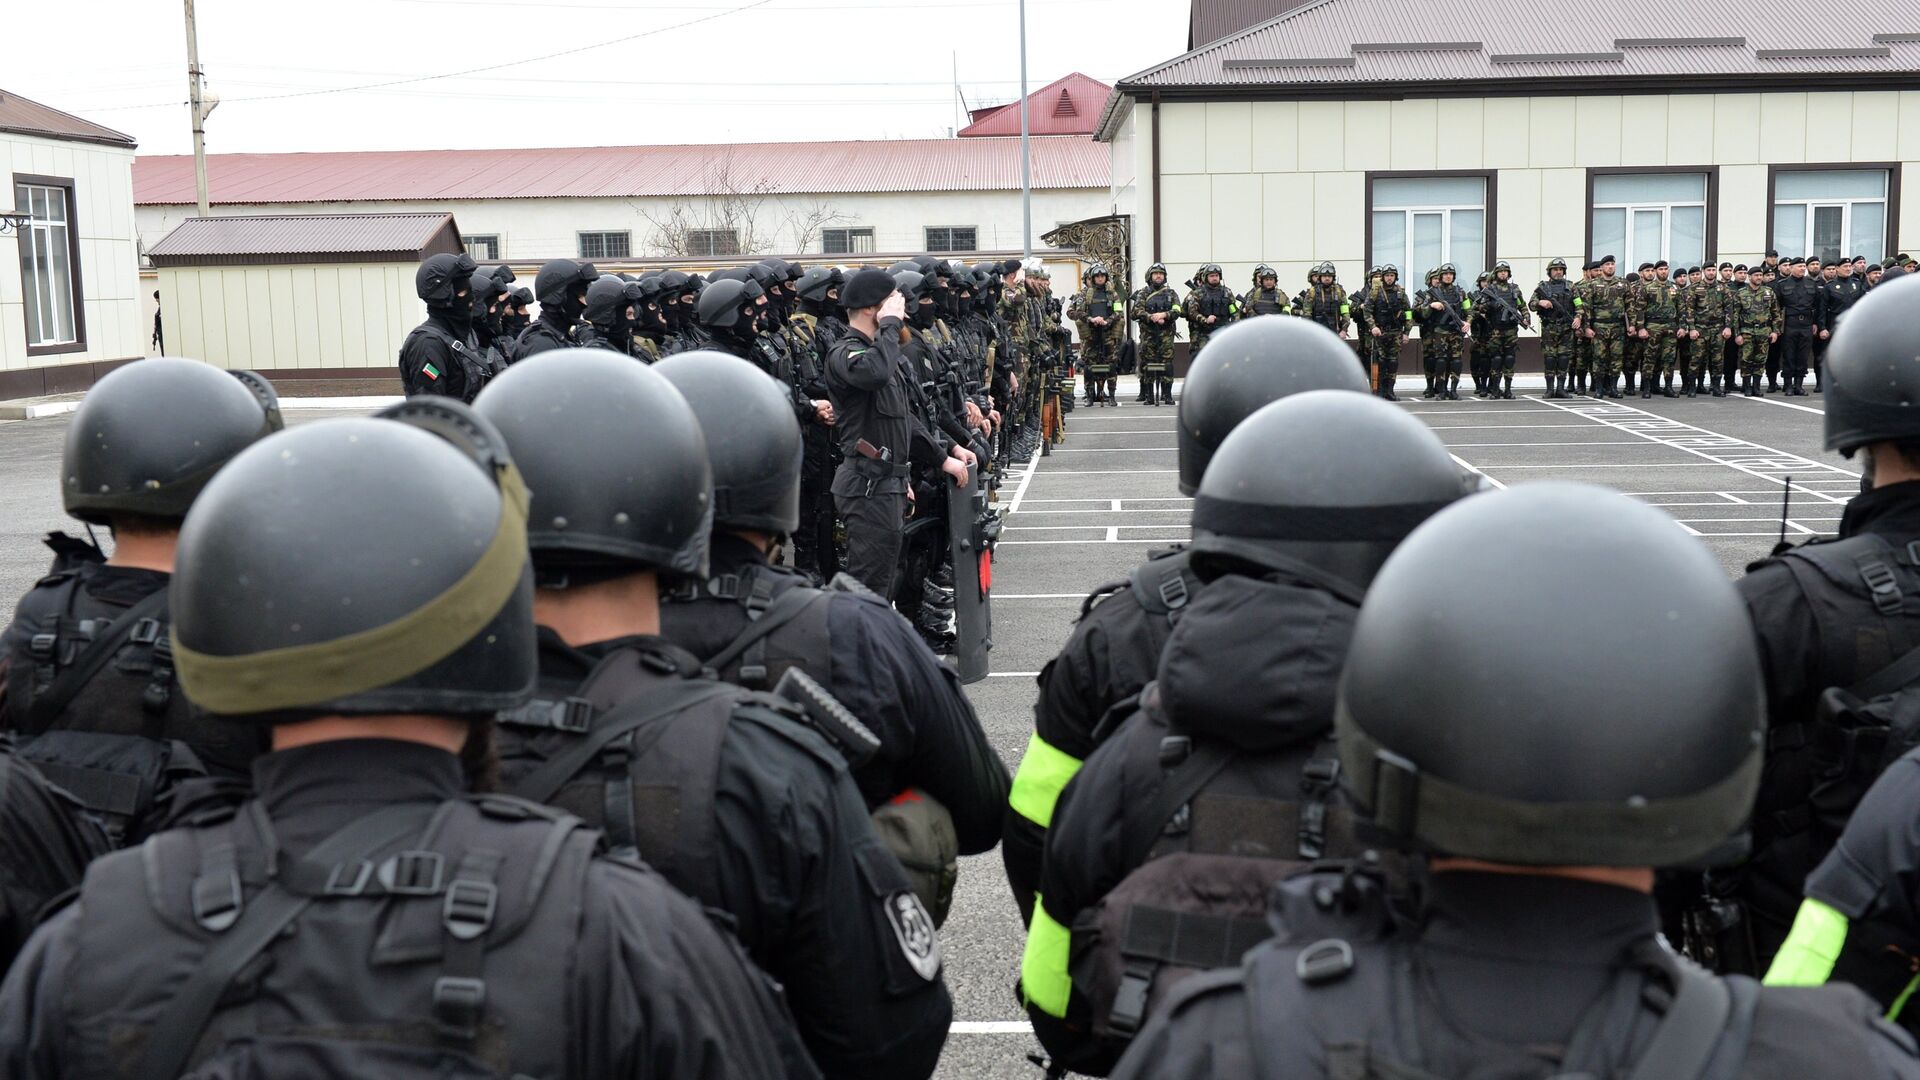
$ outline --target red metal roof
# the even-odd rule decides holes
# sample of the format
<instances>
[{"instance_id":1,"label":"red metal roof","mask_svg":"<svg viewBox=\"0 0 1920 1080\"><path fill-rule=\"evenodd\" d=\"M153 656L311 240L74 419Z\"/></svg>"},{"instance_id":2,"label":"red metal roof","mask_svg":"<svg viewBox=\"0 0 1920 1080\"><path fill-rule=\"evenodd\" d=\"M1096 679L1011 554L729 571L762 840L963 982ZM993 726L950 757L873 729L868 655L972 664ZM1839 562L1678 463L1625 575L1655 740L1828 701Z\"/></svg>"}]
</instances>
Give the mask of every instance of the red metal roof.
<instances>
[{"instance_id":1,"label":"red metal roof","mask_svg":"<svg viewBox=\"0 0 1920 1080\"><path fill-rule=\"evenodd\" d=\"M132 137L7 91L0 90L0 130L59 140L88 142L133 147L136 143Z\"/></svg>"},{"instance_id":2,"label":"red metal roof","mask_svg":"<svg viewBox=\"0 0 1920 1080\"><path fill-rule=\"evenodd\" d=\"M1029 94L1028 126L1030 135L1083 135L1092 133L1111 88L1106 84L1075 71ZM968 138L1020 135L1020 112L1018 100L989 110L973 110L974 122L957 132L959 137Z\"/></svg>"},{"instance_id":3,"label":"red metal roof","mask_svg":"<svg viewBox=\"0 0 1920 1080\"><path fill-rule=\"evenodd\" d=\"M1019 139L955 139L522 149L212 155L207 159L212 202L224 204L592 197L698 196L729 190L803 194L1020 190L1021 178ZM1032 184L1035 189L1099 188L1110 185L1109 151L1084 135L1032 140ZM192 158L183 156L137 157L132 175L136 205L187 204L195 201ZM1089 131L1106 90L1083 110Z\"/></svg>"}]
</instances>

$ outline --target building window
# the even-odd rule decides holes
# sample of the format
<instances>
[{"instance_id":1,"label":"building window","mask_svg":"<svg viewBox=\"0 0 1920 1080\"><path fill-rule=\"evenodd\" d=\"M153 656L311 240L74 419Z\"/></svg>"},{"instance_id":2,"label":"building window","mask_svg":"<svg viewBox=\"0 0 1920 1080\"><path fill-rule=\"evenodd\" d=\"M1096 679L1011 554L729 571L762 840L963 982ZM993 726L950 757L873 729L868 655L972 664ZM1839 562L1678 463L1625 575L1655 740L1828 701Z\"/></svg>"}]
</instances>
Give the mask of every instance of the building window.
<instances>
[{"instance_id":1,"label":"building window","mask_svg":"<svg viewBox=\"0 0 1920 1080\"><path fill-rule=\"evenodd\" d=\"M733 229L689 229L686 233L686 254L694 256L736 256L741 254L738 232Z\"/></svg>"},{"instance_id":2,"label":"building window","mask_svg":"<svg viewBox=\"0 0 1920 1080\"><path fill-rule=\"evenodd\" d=\"M977 231L975 227L926 227L925 232L925 247L927 252L968 252L977 250Z\"/></svg>"},{"instance_id":3,"label":"building window","mask_svg":"<svg viewBox=\"0 0 1920 1080\"><path fill-rule=\"evenodd\" d=\"M1818 257L1828 264L1844 257L1864 256L1870 261L1882 260L1886 253L1890 175L1886 169L1834 169L1800 170L1780 170L1774 176L1773 247L1784 257Z\"/></svg>"},{"instance_id":4,"label":"building window","mask_svg":"<svg viewBox=\"0 0 1920 1080\"><path fill-rule=\"evenodd\" d=\"M630 233L625 231L609 232L582 232L578 234L578 246L580 258L589 260L598 259L627 258L630 254Z\"/></svg>"},{"instance_id":5,"label":"building window","mask_svg":"<svg viewBox=\"0 0 1920 1080\"><path fill-rule=\"evenodd\" d=\"M822 231L823 246L822 251L826 254L846 254L871 253L876 250L874 230L869 227L851 228L827 228Z\"/></svg>"},{"instance_id":6,"label":"building window","mask_svg":"<svg viewBox=\"0 0 1920 1080\"><path fill-rule=\"evenodd\" d=\"M1472 282L1488 263L1487 179L1483 176L1438 175L1415 177L1379 177L1370 182L1371 261L1377 265L1390 263L1402 268L1404 281L1416 282L1427 270L1449 262L1457 268L1456 283Z\"/></svg>"},{"instance_id":7,"label":"building window","mask_svg":"<svg viewBox=\"0 0 1920 1080\"><path fill-rule=\"evenodd\" d=\"M1624 272L1643 264L1665 261L1678 266L1698 265L1706 259L1707 173L1675 172L1605 174L1593 176L1589 258L1616 255Z\"/></svg>"},{"instance_id":8,"label":"building window","mask_svg":"<svg viewBox=\"0 0 1920 1080\"><path fill-rule=\"evenodd\" d=\"M29 214L29 221L20 227L19 238L26 335L29 352L75 351L84 348L78 251L72 213L73 181L38 177L16 184L16 208Z\"/></svg>"},{"instance_id":9,"label":"building window","mask_svg":"<svg viewBox=\"0 0 1920 1080\"><path fill-rule=\"evenodd\" d=\"M499 234L490 235L470 235L463 238L466 253L477 261L487 262L499 260L500 240Z\"/></svg>"}]
</instances>

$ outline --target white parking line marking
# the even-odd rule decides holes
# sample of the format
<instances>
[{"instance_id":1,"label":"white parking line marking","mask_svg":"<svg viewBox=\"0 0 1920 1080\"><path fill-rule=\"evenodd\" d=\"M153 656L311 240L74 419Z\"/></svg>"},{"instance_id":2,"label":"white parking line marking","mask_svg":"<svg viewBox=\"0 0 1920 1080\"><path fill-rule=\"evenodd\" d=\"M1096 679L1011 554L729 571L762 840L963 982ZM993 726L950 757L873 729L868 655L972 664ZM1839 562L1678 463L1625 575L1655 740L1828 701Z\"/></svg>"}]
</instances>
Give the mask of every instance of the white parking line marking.
<instances>
[{"instance_id":1,"label":"white parking line marking","mask_svg":"<svg viewBox=\"0 0 1920 1080\"><path fill-rule=\"evenodd\" d=\"M950 1026L950 1034L1031 1034L1031 1024L1027 1021L955 1021Z\"/></svg>"},{"instance_id":2,"label":"white parking line marking","mask_svg":"<svg viewBox=\"0 0 1920 1080\"><path fill-rule=\"evenodd\" d=\"M1769 397L1749 398L1742 396L1742 400L1746 400L1751 402L1768 404L1820 415L1824 415L1824 410L1800 404L1776 400Z\"/></svg>"},{"instance_id":3,"label":"white parking line marking","mask_svg":"<svg viewBox=\"0 0 1920 1080\"><path fill-rule=\"evenodd\" d=\"M1454 462L1467 470L1480 476L1497 489L1505 490L1507 485L1493 478L1457 454L1449 454Z\"/></svg>"}]
</instances>

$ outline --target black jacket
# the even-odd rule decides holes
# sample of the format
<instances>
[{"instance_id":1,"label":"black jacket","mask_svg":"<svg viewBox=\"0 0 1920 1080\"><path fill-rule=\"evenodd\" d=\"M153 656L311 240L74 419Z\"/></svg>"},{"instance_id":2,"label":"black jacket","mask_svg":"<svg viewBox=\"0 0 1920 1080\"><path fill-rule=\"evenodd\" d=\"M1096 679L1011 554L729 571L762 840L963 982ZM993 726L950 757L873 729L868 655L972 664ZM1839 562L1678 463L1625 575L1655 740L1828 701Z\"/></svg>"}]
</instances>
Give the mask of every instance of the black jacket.
<instances>
[{"instance_id":1,"label":"black jacket","mask_svg":"<svg viewBox=\"0 0 1920 1080\"><path fill-rule=\"evenodd\" d=\"M881 739L879 755L853 773L869 808L874 810L907 788L919 788L936 798L952 815L962 855L987 852L999 841L1010 779L953 674L882 600L857 593L828 592L815 602L827 605L825 640L800 640L808 620L797 620L769 636L772 656L801 658L796 666L814 678ZM751 622L742 600L715 597L698 588L676 595L662 607L662 636L698 657L711 657L725 649ZM714 579L736 576L744 582L765 574L776 582L773 600L792 587L811 587L805 576L768 566L757 548L733 535L717 531L711 541L711 569Z\"/></svg>"},{"instance_id":2,"label":"black jacket","mask_svg":"<svg viewBox=\"0 0 1920 1080\"><path fill-rule=\"evenodd\" d=\"M1823 284L1810 278L1786 277L1774 282L1773 287L1781 303L1785 327L1790 330L1823 327L1828 325L1827 294Z\"/></svg>"},{"instance_id":3,"label":"black jacket","mask_svg":"<svg viewBox=\"0 0 1920 1080\"><path fill-rule=\"evenodd\" d=\"M456 325L436 315L432 315L406 337L399 354L399 372L405 394L448 396L467 402L472 401L491 372L471 327Z\"/></svg>"},{"instance_id":4,"label":"black jacket","mask_svg":"<svg viewBox=\"0 0 1920 1080\"><path fill-rule=\"evenodd\" d=\"M915 413L917 386L912 366L898 341L899 322L890 319L880 324L878 340L853 327L834 346L827 358L826 380L836 417L834 430L842 460L832 488L836 495L866 494L870 483L875 492L904 492L909 464L937 462L946 452L946 445ZM885 455L882 462L863 456L858 450L862 440Z\"/></svg>"},{"instance_id":5,"label":"black jacket","mask_svg":"<svg viewBox=\"0 0 1920 1080\"><path fill-rule=\"evenodd\" d=\"M0 972L4 972L28 939L47 904L79 885L89 861L109 851L109 838L83 814L81 805L44 779L39 772L10 753L0 752Z\"/></svg>"},{"instance_id":6,"label":"black jacket","mask_svg":"<svg viewBox=\"0 0 1920 1080\"><path fill-rule=\"evenodd\" d=\"M686 1076L712 1079L814 1077L775 989L698 908L637 862L596 857L572 839L554 853L554 872L530 909L515 875L532 871L525 836L547 836L552 823L533 816L515 822L469 811L461 767L454 755L416 743L364 738L280 751L256 762L258 803L277 841L279 865L290 865L328 835L381 810L412 803L437 814L434 829L462 814L501 865L500 913L525 912L528 922L513 935L488 938L482 1023L503 1024L496 1049L512 1055L498 1071L576 1078ZM196 925L196 867L172 861L147 877L141 849L105 856L89 870L87 890L35 935L0 993L0 1072L14 1080L128 1076L139 1042L132 1039L182 985L217 939ZM372 897L318 902L266 950L272 960L234 986L254 991L214 1014L208 1049L271 1054L274 1041L300 1035L325 1045L348 1037L404 1043L408 1021L434 1028L424 991L415 994L418 1017L389 1011L394 993L425 983L448 962L435 953L394 963L395 939L406 937L401 909L428 902ZM245 807L240 815L156 837L170 850L197 845L216 854L225 837L255 836ZM557 953L553 963L535 962L512 941L544 941ZM246 847L240 873L252 889L266 853Z\"/></svg>"},{"instance_id":7,"label":"black jacket","mask_svg":"<svg viewBox=\"0 0 1920 1080\"><path fill-rule=\"evenodd\" d=\"M796 723L740 723L729 714L750 693L740 689L701 707L726 728L711 789L714 847L705 866L663 865L668 881L729 916L750 956L784 985L806 1046L828 1077L910 1080L931 1075L951 1019L951 1001L939 973L938 941L930 941L931 958L913 956L894 904L908 895L904 872L873 831L866 806L842 762L821 738ZM621 650L637 650L655 659L665 680L692 677L699 669L693 657L656 637L630 637L573 649L544 627L540 631L540 697L559 699L575 692L602 660ZM561 747L566 741L520 735L501 725L502 783L510 786Z\"/></svg>"},{"instance_id":8,"label":"black jacket","mask_svg":"<svg viewBox=\"0 0 1920 1080\"><path fill-rule=\"evenodd\" d=\"M557 306L550 308L543 306L541 314L516 337L508 359L515 362L548 350L577 346L575 323Z\"/></svg>"}]
</instances>

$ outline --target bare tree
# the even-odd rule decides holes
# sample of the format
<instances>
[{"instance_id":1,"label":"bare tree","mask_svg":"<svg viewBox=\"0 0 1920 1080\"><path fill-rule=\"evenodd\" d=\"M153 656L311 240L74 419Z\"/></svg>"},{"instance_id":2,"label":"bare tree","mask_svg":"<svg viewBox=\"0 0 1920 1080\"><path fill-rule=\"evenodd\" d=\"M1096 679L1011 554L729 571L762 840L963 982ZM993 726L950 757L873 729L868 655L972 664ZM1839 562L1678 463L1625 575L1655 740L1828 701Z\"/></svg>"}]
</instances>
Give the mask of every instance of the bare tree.
<instances>
[{"instance_id":1,"label":"bare tree","mask_svg":"<svg viewBox=\"0 0 1920 1080\"><path fill-rule=\"evenodd\" d=\"M649 248L661 256L697 256L732 255L760 251L775 239L775 230L762 223L763 212L775 189L772 181L764 177L749 180L743 175L729 150L709 164L704 175L704 195L678 200L658 210L633 202L634 210L650 224ZM731 244L724 238L731 232Z\"/></svg>"},{"instance_id":2,"label":"bare tree","mask_svg":"<svg viewBox=\"0 0 1920 1080\"><path fill-rule=\"evenodd\" d=\"M794 253L804 253L813 251L823 228L849 220L844 215L834 210L823 200L815 200L789 211L785 216L787 231L795 240Z\"/></svg>"}]
</instances>

